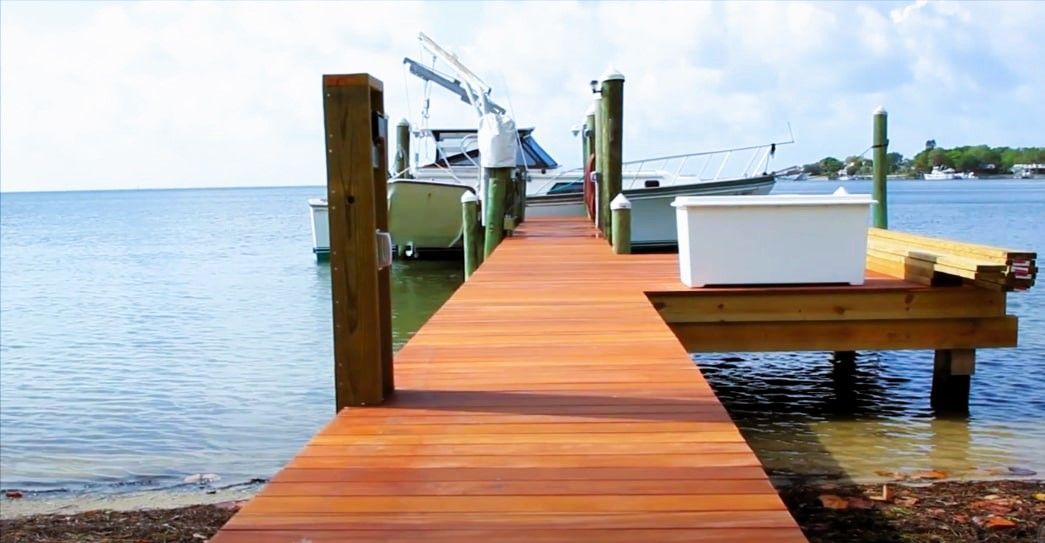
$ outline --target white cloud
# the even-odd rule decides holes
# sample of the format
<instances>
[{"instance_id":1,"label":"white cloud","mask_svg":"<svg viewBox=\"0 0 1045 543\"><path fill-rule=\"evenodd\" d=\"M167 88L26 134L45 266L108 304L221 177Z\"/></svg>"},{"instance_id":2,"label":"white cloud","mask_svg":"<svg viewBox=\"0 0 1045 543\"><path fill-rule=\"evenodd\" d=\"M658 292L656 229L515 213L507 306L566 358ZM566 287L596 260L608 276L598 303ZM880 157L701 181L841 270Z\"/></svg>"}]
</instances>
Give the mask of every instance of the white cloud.
<instances>
[{"instance_id":1,"label":"white cloud","mask_svg":"<svg viewBox=\"0 0 1045 543\"><path fill-rule=\"evenodd\" d=\"M890 110L893 149L911 155L930 137L942 144L1041 145L1044 40L1037 27L1045 15L1045 3L917 2L908 4L771 2L765 3L626 3L622 2L408 3L1 3L0 14L0 184L4 190L233 185L321 184L324 178L319 83L322 73L367 71L384 80L389 116L419 121L423 86L402 69L402 56L419 57L416 32L422 30L456 53L494 88L495 100L512 107L520 126L537 126L540 140L562 163L578 163L578 143L567 130L581 119L590 99L586 84L611 64L625 74L626 158L756 143L784 135L784 122L791 121L799 143L781 150L778 165L862 152L869 142L871 110L883 103ZM452 95L433 88L431 126L472 126L475 115Z\"/></svg>"}]
</instances>

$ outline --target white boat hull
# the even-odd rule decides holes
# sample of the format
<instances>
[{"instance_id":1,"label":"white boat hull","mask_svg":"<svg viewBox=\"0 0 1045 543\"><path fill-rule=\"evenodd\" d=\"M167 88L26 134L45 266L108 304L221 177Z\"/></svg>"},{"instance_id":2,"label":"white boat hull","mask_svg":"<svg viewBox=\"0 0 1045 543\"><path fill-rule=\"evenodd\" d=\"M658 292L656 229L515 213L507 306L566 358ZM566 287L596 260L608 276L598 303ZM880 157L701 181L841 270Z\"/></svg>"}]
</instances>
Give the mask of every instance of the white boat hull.
<instances>
[{"instance_id":1,"label":"white boat hull","mask_svg":"<svg viewBox=\"0 0 1045 543\"><path fill-rule=\"evenodd\" d=\"M388 197L389 227L393 245L401 248L422 249L446 249L460 246L462 242L463 228L461 206L461 196L468 192L474 193L473 188L460 184L402 179L396 179L388 182Z\"/></svg>"},{"instance_id":2,"label":"white boat hull","mask_svg":"<svg viewBox=\"0 0 1045 543\"><path fill-rule=\"evenodd\" d=\"M320 259L326 259L329 255L329 229L328 208L326 199L314 198L308 200L311 218L311 228L313 244L313 253Z\"/></svg>"},{"instance_id":3,"label":"white boat hull","mask_svg":"<svg viewBox=\"0 0 1045 543\"><path fill-rule=\"evenodd\" d=\"M393 179L388 184L389 226L393 244L402 251L446 250L461 247L463 228L460 199L465 192L475 192L472 188L464 184L426 180ZM678 196L731 195L768 195L775 183L773 176L768 176L625 190L624 194L632 202L632 245L636 247L672 246L678 242L674 211L670 204ZM526 217L569 216L582 216L586 214L581 193L566 193L553 195L528 195ZM314 252L321 257L329 252L329 239L325 200L309 200L313 213L313 230Z\"/></svg>"},{"instance_id":4,"label":"white boat hull","mask_svg":"<svg viewBox=\"0 0 1045 543\"><path fill-rule=\"evenodd\" d=\"M711 182L702 182L647 189L630 189L623 192L631 202L632 246L639 247L671 246L677 244L677 232L674 209L669 205L678 196L741 195L768 195L776 182L772 176L759 177ZM586 212L580 194L564 194L551 196L529 196L527 200L527 217L568 216L584 216Z\"/></svg>"}]
</instances>

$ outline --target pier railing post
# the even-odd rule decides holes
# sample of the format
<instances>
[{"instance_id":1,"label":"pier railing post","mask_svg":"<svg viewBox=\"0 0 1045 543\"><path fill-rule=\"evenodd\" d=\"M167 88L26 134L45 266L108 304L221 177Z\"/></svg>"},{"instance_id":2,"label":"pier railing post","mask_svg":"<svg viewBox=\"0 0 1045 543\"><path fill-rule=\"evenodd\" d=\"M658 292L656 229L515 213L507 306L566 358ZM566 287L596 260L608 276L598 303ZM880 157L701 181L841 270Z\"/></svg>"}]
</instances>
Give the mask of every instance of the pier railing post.
<instances>
[{"instance_id":1,"label":"pier railing post","mask_svg":"<svg viewBox=\"0 0 1045 543\"><path fill-rule=\"evenodd\" d=\"M471 191L464 193L461 198L462 207L463 247L465 281L468 280L478 267L479 263L478 259L480 251L480 238L478 230L478 197Z\"/></svg>"},{"instance_id":2,"label":"pier railing post","mask_svg":"<svg viewBox=\"0 0 1045 543\"><path fill-rule=\"evenodd\" d=\"M887 176L889 168L887 154L888 145L887 132L887 112L883 107L879 107L874 113L873 130L873 198L875 202L873 206L873 225L878 228L888 228L887 186Z\"/></svg>"},{"instance_id":3,"label":"pier railing post","mask_svg":"<svg viewBox=\"0 0 1045 543\"><path fill-rule=\"evenodd\" d=\"M631 250L631 205L629 200L620 192L613 200L610 205L612 213L612 233L611 240L613 249L616 254L629 254Z\"/></svg>"},{"instance_id":4,"label":"pier railing post","mask_svg":"<svg viewBox=\"0 0 1045 543\"><path fill-rule=\"evenodd\" d=\"M601 102L602 116L605 120L604 150L601 201L601 207L604 211L603 233L612 240L610 203L622 190L622 152L623 120L623 92L624 76L610 67L601 79Z\"/></svg>"},{"instance_id":5,"label":"pier railing post","mask_svg":"<svg viewBox=\"0 0 1045 543\"><path fill-rule=\"evenodd\" d=\"M405 119L401 119L397 125L397 149L394 164L394 174L404 178L411 178L409 171L410 163L410 123Z\"/></svg>"},{"instance_id":6,"label":"pier railing post","mask_svg":"<svg viewBox=\"0 0 1045 543\"><path fill-rule=\"evenodd\" d=\"M335 372L335 398L337 411L348 406L380 404L394 391L389 277L387 268L379 269L377 232L388 228L387 205L387 124L383 108L383 83L367 74L323 75L323 88L330 243L331 286L333 309Z\"/></svg>"}]
</instances>

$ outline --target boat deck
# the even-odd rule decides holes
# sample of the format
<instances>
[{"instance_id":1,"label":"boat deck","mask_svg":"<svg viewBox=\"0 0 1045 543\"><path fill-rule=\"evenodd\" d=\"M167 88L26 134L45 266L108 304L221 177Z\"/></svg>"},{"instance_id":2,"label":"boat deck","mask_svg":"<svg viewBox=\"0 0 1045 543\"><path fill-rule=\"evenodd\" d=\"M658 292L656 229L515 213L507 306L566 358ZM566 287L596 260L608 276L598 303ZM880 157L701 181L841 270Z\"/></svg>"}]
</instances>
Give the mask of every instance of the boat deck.
<instances>
[{"instance_id":1,"label":"boat deck","mask_svg":"<svg viewBox=\"0 0 1045 543\"><path fill-rule=\"evenodd\" d=\"M534 219L509 238L397 354L395 399L380 407L348 408L337 414L257 496L244 506L212 541L223 543L239 541L576 541L805 541L804 537L721 403L645 293L651 284L672 285L671 269L665 256L616 256L583 219Z\"/></svg>"}]
</instances>

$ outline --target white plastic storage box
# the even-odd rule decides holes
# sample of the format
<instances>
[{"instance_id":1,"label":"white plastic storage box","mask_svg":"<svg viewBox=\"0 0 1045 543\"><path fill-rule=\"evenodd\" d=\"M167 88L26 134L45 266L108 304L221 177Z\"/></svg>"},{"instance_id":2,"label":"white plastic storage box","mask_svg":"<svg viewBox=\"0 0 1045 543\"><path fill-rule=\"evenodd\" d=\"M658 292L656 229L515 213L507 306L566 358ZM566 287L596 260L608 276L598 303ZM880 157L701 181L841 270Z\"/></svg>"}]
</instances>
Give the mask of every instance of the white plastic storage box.
<instances>
[{"instance_id":1,"label":"white plastic storage box","mask_svg":"<svg viewBox=\"0 0 1045 543\"><path fill-rule=\"evenodd\" d=\"M864 283L869 208L873 201L869 195L850 195L841 190L833 195L789 195L677 197L672 204L676 209L681 281L689 287L732 284Z\"/></svg>"}]
</instances>

